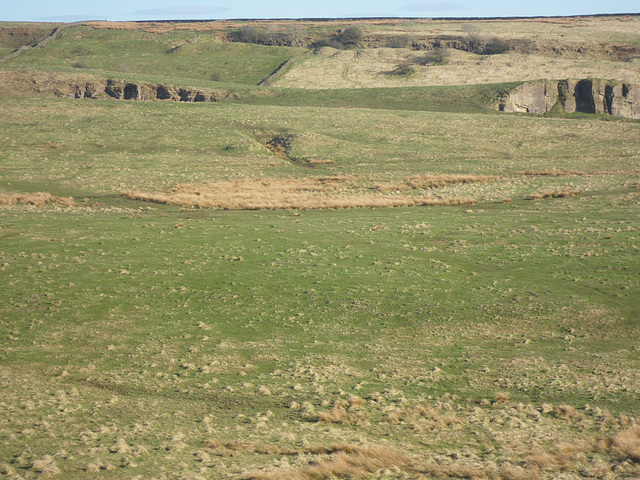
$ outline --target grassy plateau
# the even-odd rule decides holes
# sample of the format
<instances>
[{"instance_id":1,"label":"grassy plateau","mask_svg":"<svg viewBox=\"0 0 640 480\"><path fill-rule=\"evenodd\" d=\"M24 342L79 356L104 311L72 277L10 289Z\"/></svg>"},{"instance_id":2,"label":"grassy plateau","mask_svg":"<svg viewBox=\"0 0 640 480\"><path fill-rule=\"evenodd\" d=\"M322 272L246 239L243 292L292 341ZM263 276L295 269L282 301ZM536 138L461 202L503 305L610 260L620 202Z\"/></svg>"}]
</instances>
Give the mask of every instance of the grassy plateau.
<instances>
[{"instance_id":1,"label":"grassy plateau","mask_svg":"<svg viewBox=\"0 0 640 480\"><path fill-rule=\"evenodd\" d=\"M0 478L245 480L424 479L516 480L637 479L640 475L640 122L600 114L545 116L500 113L491 106L500 93L534 75L514 60L531 61L538 78L545 78L541 57L554 62L554 73L582 61L602 78L638 67L635 59L607 52L630 52L640 44L637 16L495 21L252 22L255 29L274 41L258 43L230 41L242 22L65 25L50 42L0 62L0 73L13 81L32 75L43 89L30 82L4 84L0 98ZM85 78L109 78L223 90L236 94L219 103L57 98L58 83ZM417 44L453 37L500 37L528 48L487 56L450 47L448 64L417 67L406 79L384 73L424 50L383 46L407 37ZM43 40L57 25L1 23L0 54ZM354 24L363 33L357 48L314 47L312 43ZM316 51L293 62L270 86L257 86L290 58ZM504 74L481 76L479 61ZM458 82L464 65L471 65L467 82ZM586 54L574 51L582 39Z\"/></svg>"}]
</instances>

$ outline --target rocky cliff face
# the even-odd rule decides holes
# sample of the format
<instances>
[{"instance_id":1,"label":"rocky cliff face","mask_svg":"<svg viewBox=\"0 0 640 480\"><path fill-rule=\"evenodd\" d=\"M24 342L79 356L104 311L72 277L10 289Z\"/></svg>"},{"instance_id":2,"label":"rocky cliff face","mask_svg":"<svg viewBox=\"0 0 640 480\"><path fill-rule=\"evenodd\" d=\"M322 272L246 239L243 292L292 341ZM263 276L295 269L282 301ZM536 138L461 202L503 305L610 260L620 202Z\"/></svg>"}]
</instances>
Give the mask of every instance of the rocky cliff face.
<instances>
[{"instance_id":1,"label":"rocky cliff face","mask_svg":"<svg viewBox=\"0 0 640 480\"><path fill-rule=\"evenodd\" d=\"M196 102L219 101L230 99L230 94L226 92L212 91L203 91L186 88L178 88L159 84L135 83L110 79L105 81L81 82L74 82L58 87L55 92L56 95L65 98L103 98L108 97L121 100L168 100L186 102Z\"/></svg>"},{"instance_id":2,"label":"rocky cliff face","mask_svg":"<svg viewBox=\"0 0 640 480\"><path fill-rule=\"evenodd\" d=\"M524 83L499 99L497 109L506 112L523 112L543 114L558 106L568 113L580 112L585 113L604 113L614 116L635 119L640 119L640 85L633 85L626 83L616 83L603 80L583 79L581 80L544 80Z\"/></svg>"},{"instance_id":3,"label":"rocky cliff face","mask_svg":"<svg viewBox=\"0 0 640 480\"><path fill-rule=\"evenodd\" d=\"M239 94L221 89L198 89L140 82L130 82L114 79L106 79L90 75L77 74L73 75L52 72L22 71L17 72L0 70L0 97L36 93L51 94L63 98L105 99L109 98L121 100L164 100L186 102L213 102L237 99Z\"/></svg>"}]
</instances>

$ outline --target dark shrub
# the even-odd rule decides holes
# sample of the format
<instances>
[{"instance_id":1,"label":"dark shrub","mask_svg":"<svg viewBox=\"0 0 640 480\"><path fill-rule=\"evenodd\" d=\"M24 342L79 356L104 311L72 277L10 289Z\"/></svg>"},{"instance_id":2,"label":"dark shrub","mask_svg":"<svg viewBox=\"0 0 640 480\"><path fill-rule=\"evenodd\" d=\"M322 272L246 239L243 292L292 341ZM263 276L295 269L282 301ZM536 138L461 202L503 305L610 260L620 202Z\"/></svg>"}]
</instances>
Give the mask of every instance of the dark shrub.
<instances>
[{"instance_id":1,"label":"dark shrub","mask_svg":"<svg viewBox=\"0 0 640 480\"><path fill-rule=\"evenodd\" d=\"M243 43L262 43L264 39L265 35L257 30L254 26L245 25L232 32L229 36L229 38L231 41Z\"/></svg>"},{"instance_id":2,"label":"dark shrub","mask_svg":"<svg viewBox=\"0 0 640 480\"><path fill-rule=\"evenodd\" d=\"M387 72L387 74L397 76L409 76L415 73L416 72L415 68L411 65L407 63L397 65L393 70Z\"/></svg>"},{"instance_id":3,"label":"dark shrub","mask_svg":"<svg viewBox=\"0 0 640 480\"><path fill-rule=\"evenodd\" d=\"M439 48L428 52L424 55L413 60L413 63L424 66L431 65L443 65L447 63L448 57L448 52L444 49Z\"/></svg>"},{"instance_id":4,"label":"dark shrub","mask_svg":"<svg viewBox=\"0 0 640 480\"><path fill-rule=\"evenodd\" d=\"M463 40L462 49L474 53L482 55L491 55L504 53L512 49L512 45L509 41L494 37L490 38L480 37L473 35Z\"/></svg>"},{"instance_id":5,"label":"dark shrub","mask_svg":"<svg viewBox=\"0 0 640 480\"><path fill-rule=\"evenodd\" d=\"M341 30L336 39L347 48L356 47L362 40L363 36L363 32L359 27L355 26L349 26Z\"/></svg>"}]
</instances>

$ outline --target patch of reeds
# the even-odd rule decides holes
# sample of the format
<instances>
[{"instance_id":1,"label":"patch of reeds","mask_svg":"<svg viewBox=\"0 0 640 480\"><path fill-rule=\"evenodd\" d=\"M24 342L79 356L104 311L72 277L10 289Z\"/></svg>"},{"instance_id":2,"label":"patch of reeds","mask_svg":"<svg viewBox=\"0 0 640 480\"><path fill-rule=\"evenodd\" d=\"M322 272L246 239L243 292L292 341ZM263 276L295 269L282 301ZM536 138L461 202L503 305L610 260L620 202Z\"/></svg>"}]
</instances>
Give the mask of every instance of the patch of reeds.
<instances>
[{"instance_id":1,"label":"patch of reeds","mask_svg":"<svg viewBox=\"0 0 640 480\"><path fill-rule=\"evenodd\" d=\"M66 207L73 207L75 204L73 197L63 197L57 196L44 192L38 192L31 194L8 194L0 195L0 205L27 205L42 206L48 204L54 204Z\"/></svg>"},{"instance_id":2,"label":"patch of reeds","mask_svg":"<svg viewBox=\"0 0 640 480\"><path fill-rule=\"evenodd\" d=\"M171 189L166 193L151 193L135 191L122 192L122 195L127 198L152 202L203 208L216 208L228 210L324 209L402 207L421 206L460 205L476 204L475 200L471 198L438 197L434 195L411 196L398 194L390 195L382 195L378 192L372 194L370 189L364 182L354 177L342 176L331 177L252 179L216 182L198 185L190 184L180 185Z\"/></svg>"}]
</instances>

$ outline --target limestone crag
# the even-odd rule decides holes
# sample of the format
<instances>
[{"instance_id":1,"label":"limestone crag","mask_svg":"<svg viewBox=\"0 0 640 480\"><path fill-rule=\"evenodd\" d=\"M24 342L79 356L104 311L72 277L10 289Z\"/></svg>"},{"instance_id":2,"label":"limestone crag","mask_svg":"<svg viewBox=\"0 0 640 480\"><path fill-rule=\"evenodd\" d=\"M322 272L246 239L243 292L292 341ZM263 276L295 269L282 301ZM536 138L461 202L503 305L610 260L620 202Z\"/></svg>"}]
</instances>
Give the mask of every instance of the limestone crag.
<instances>
[{"instance_id":1,"label":"limestone crag","mask_svg":"<svg viewBox=\"0 0 640 480\"><path fill-rule=\"evenodd\" d=\"M58 85L54 92L57 96L65 98L85 98L94 99L107 97L120 100L140 100L144 101L155 100L168 100L184 102L200 102L229 100L232 95L226 92L212 91L204 91L187 88L179 88L160 84L138 83L128 82L120 80L109 79L105 81L81 82L71 82L67 85Z\"/></svg>"},{"instance_id":2,"label":"limestone crag","mask_svg":"<svg viewBox=\"0 0 640 480\"><path fill-rule=\"evenodd\" d=\"M524 83L501 97L498 101L496 106L498 110L506 112L523 112L539 114L545 114L555 107L559 107L568 113L580 112L585 113L598 113L633 119L640 119L640 86L595 79L543 80Z\"/></svg>"}]
</instances>

